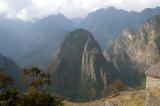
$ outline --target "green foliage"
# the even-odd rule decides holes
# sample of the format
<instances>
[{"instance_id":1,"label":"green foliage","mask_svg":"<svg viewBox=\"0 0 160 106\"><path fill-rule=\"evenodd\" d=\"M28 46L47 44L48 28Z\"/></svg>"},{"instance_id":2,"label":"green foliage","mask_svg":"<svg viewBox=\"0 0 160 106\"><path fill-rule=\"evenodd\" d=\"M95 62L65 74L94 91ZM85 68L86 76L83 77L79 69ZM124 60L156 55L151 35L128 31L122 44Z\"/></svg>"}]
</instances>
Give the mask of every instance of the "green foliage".
<instances>
[{"instance_id":1,"label":"green foliage","mask_svg":"<svg viewBox=\"0 0 160 106\"><path fill-rule=\"evenodd\" d=\"M54 96L53 96L46 91L41 89L44 84L50 85L48 84L51 84L50 78L50 74L42 71L38 68L32 68L30 69L26 69L23 71L23 75L24 75L29 85L29 87L26 92L21 92L16 89L7 89L0 92L0 106L63 106L63 100L58 97Z\"/></svg>"},{"instance_id":2,"label":"green foliage","mask_svg":"<svg viewBox=\"0 0 160 106\"><path fill-rule=\"evenodd\" d=\"M16 89L12 88L13 89L9 89L4 92L3 91L0 95L0 100L6 100L12 98L16 98L16 97L19 93L20 92Z\"/></svg>"},{"instance_id":3,"label":"green foliage","mask_svg":"<svg viewBox=\"0 0 160 106\"><path fill-rule=\"evenodd\" d=\"M53 96L46 92L41 90L37 90L36 88L30 88L23 96L22 101L21 99L21 104L24 104L21 106L63 106L63 105L62 101L58 98L57 97L53 97Z\"/></svg>"},{"instance_id":4,"label":"green foliage","mask_svg":"<svg viewBox=\"0 0 160 106\"><path fill-rule=\"evenodd\" d=\"M60 98L50 95L51 94L44 92L46 91L40 91L34 88L30 88L26 93L22 93L17 90L18 89L9 89L4 92L3 91L0 95L0 106L63 106L62 98L61 100Z\"/></svg>"},{"instance_id":5,"label":"green foliage","mask_svg":"<svg viewBox=\"0 0 160 106\"><path fill-rule=\"evenodd\" d=\"M20 100L19 95L20 97L20 92L16 89L9 89L1 93L0 94L0 106L18 106Z\"/></svg>"},{"instance_id":6,"label":"green foliage","mask_svg":"<svg viewBox=\"0 0 160 106\"><path fill-rule=\"evenodd\" d=\"M126 85L120 80L115 80L111 86L111 87L114 91L116 93L127 89Z\"/></svg>"},{"instance_id":7,"label":"green foliage","mask_svg":"<svg viewBox=\"0 0 160 106\"><path fill-rule=\"evenodd\" d=\"M33 87L38 89L39 87L45 85L45 84L50 85L51 84L51 80L50 77L51 77L49 73L43 71L38 68L34 67L35 68L28 69L24 69L23 71L23 75L25 79L25 82L30 86L28 87Z\"/></svg>"}]
</instances>

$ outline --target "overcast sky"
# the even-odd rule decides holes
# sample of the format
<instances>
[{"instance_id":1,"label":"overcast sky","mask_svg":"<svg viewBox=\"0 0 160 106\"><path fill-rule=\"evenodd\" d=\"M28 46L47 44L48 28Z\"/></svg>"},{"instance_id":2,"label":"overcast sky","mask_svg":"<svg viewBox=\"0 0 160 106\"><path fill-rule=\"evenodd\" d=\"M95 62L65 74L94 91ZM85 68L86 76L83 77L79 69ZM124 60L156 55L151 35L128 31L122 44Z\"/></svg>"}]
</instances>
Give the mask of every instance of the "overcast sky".
<instances>
[{"instance_id":1,"label":"overcast sky","mask_svg":"<svg viewBox=\"0 0 160 106\"><path fill-rule=\"evenodd\" d=\"M119 9L123 9L129 11L133 10L136 11L140 11L146 8L153 8L159 6L160 6L160 0L0 0L0 15L5 17L14 19L31 20L35 18L39 18L52 14L62 13L63 14L67 17L70 18L81 17L85 17L88 13L96 10L102 8L106 8L112 6Z\"/></svg>"}]
</instances>

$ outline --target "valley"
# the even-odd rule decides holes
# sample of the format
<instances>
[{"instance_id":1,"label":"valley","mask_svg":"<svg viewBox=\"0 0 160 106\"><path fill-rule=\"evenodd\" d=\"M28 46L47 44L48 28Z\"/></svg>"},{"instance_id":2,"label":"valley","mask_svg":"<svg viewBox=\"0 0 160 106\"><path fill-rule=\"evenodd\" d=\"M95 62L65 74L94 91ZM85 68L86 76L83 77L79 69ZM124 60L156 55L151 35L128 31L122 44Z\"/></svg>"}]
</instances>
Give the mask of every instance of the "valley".
<instances>
[{"instance_id":1,"label":"valley","mask_svg":"<svg viewBox=\"0 0 160 106\"><path fill-rule=\"evenodd\" d=\"M160 106L160 76L160 29L160 7L152 8L147 8L142 11L138 12L131 11L131 12L120 9L117 9L113 7L104 8L91 12L83 19L75 18L77 19L69 19L64 15L60 13L48 16L28 22L20 20L13 20L2 17L0 19L0 88L0 105L5 106L83 106L153 106ZM5 105L7 104L13 104L11 105Z\"/></svg>"}]
</instances>

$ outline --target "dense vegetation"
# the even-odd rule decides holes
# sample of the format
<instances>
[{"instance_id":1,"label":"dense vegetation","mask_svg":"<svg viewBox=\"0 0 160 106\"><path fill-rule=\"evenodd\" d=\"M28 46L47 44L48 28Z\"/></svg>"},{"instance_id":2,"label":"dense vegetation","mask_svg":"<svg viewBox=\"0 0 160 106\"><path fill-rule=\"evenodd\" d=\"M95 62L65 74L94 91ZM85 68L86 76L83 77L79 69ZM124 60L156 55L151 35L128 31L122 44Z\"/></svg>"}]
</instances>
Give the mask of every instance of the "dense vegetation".
<instances>
[{"instance_id":1,"label":"dense vegetation","mask_svg":"<svg viewBox=\"0 0 160 106\"><path fill-rule=\"evenodd\" d=\"M47 72L42 71L38 68L32 68L30 69L24 69L22 73L23 79L27 89L23 92L17 89L12 87L14 80L10 76L5 73L0 73L0 106L63 106L62 99L51 94L45 90L43 86L46 85L51 85L50 74L46 73Z\"/></svg>"}]
</instances>

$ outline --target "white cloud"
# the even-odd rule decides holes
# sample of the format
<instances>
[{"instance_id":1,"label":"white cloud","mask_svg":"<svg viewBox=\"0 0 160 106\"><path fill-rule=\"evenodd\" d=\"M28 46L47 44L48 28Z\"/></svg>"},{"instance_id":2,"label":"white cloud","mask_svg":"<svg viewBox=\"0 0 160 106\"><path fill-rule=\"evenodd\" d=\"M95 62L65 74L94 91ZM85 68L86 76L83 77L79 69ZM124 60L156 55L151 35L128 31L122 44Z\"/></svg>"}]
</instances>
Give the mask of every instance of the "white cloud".
<instances>
[{"instance_id":1,"label":"white cloud","mask_svg":"<svg viewBox=\"0 0 160 106\"><path fill-rule=\"evenodd\" d=\"M0 0L0 12L2 13L6 12L9 8L9 7L6 2L5 2L2 0Z\"/></svg>"},{"instance_id":2,"label":"white cloud","mask_svg":"<svg viewBox=\"0 0 160 106\"><path fill-rule=\"evenodd\" d=\"M128 11L132 10L136 11L140 11L144 9L145 8L150 8L158 6L160 6L160 0L78 0L80 1L74 0L0 0L0 13L1 15L4 14L9 18L18 18L24 20L31 20L34 18L38 18L46 16L50 14L54 14L61 13L68 17L69 18L79 17L83 17L87 15L89 12L94 11L101 8L106 8L110 6L113 6L120 9L124 9Z\"/></svg>"},{"instance_id":3,"label":"white cloud","mask_svg":"<svg viewBox=\"0 0 160 106\"><path fill-rule=\"evenodd\" d=\"M110 0L110 4L118 8L127 10L128 11L134 10L135 11L140 11L146 8L151 8L155 7L160 6L160 0Z\"/></svg>"},{"instance_id":4,"label":"white cloud","mask_svg":"<svg viewBox=\"0 0 160 106\"><path fill-rule=\"evenodd\" d=\"M17 18L25 21L30 20L32 21L32 19L29 15L27 11L29 11L25 8L23 9L22 9L18 12L16 16Z\"/></svg>"}]
</instances>

